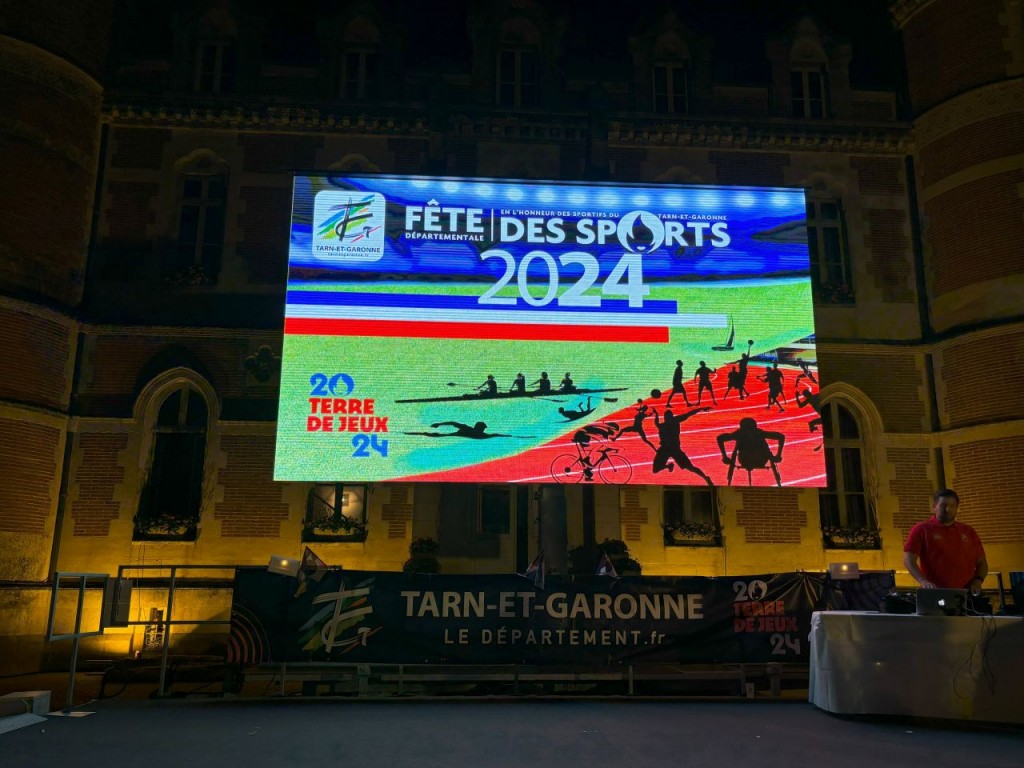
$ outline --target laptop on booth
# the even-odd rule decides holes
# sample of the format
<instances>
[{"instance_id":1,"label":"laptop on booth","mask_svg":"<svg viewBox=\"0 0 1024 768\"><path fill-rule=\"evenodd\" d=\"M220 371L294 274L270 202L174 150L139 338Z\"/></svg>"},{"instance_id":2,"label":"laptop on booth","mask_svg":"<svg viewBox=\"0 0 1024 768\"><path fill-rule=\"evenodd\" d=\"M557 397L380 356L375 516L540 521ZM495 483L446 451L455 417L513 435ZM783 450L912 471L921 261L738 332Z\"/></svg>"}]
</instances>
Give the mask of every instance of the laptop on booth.
<instances>
[{"instance_id":1,"label":"laptop on booth","mask_svg":"<svg viewBox=\"0 0 1024 768\"><path fill-rule=\"evenodd\" d=\"M922 588L917 590L916 597L916 614L923 616L961 616L966 615L968 593L966 589L935 588Z\"/></svg>"}]
</instances>

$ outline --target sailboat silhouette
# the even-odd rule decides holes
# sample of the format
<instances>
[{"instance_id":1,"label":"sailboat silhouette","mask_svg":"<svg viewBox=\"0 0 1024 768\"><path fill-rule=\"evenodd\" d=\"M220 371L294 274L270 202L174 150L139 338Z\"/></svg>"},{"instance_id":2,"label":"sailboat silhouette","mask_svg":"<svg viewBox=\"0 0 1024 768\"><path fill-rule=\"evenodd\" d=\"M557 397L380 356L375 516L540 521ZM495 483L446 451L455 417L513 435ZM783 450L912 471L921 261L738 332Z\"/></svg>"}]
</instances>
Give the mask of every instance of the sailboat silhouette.
<instances>
[{"instance_id":1,"label":"sailboat silhouette","mask_svg":"<svg viewBox=\"0 0 1024 768\"><path fill-rule=\"evenodd\" d=\"M712 351L731 351L734 349L735 325L732 316L730 316L730 331L728 339L725 345L720 345L712 346Z\"/></svg>"}]
</instances>

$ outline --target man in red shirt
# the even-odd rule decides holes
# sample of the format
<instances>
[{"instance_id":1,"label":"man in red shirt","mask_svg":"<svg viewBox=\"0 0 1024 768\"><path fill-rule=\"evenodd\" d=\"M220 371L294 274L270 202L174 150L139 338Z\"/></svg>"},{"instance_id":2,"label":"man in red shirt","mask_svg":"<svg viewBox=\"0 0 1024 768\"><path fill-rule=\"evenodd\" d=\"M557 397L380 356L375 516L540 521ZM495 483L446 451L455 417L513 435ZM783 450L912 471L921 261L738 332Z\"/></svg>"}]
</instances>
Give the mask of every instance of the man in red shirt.
<instances>
[{"instance_id":1,"label":"man in red shirt","mask_svg":"<svg viewBox=\"0 0 1024 768\"><path fill-rule=\"evenodd\" d=\"M967 588L974 595L980 594L983 581L989 571L984 549L979 537L971 526L956 521L960 497L951 489L942 489L933 495L933 517L913 526L904 545L904 564L913 578L924 588Z\"/></svg>"}]
</instances>

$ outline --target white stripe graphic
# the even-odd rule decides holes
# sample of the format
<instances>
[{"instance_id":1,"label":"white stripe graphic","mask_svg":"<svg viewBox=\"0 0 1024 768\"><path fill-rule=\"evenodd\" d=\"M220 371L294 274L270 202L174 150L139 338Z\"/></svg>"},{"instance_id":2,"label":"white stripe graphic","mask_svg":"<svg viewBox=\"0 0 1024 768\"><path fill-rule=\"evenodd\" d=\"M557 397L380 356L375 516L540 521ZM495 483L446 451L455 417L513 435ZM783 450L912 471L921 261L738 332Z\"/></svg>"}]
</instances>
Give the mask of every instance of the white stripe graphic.
<instances>
[{"instance_id":1,"label":"white stripe graphic","mask_svg":"<svg viewBox=\"0 0 1024 768\"><path fill-rule=\"evenodd\" d=\"M539 310L527 311L509 311L497 309L471 310L432 308L322 306L318 305L288 304L285 317L300 319L401 320L423 322L493 323L504 324L571 325L587 326L600 325L632 327L636 326L704 328L724 328L728 325L726 315L710 313L653 314L558 312Z\"/></svg>"}]
</instances>

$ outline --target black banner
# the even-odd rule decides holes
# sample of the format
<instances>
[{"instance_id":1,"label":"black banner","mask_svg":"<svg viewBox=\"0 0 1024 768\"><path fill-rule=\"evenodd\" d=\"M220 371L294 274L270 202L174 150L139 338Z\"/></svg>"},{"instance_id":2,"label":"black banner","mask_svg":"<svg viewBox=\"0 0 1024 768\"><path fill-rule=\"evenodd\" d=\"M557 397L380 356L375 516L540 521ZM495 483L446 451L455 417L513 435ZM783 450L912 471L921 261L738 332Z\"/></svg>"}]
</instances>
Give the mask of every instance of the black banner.
<instances>
[{"instance_id":1,"label":"black banner","mask_svg":"<svg viewBox=\"0 0 1024 768\"><path fill-rule=\"evenodd\" d=\"M236 571L230 660L247 664L289 661L583 665L658 662L690 663L805 662L812 611L843 608L875 610L893 585L892 573L867 573L852 581L831 581L826 574L794 573L731 577L548 577L543 590L518 575L417 575L388 572L326 571L318 581L277 575L259 567Z\"/></svg>"}]
</instances>

